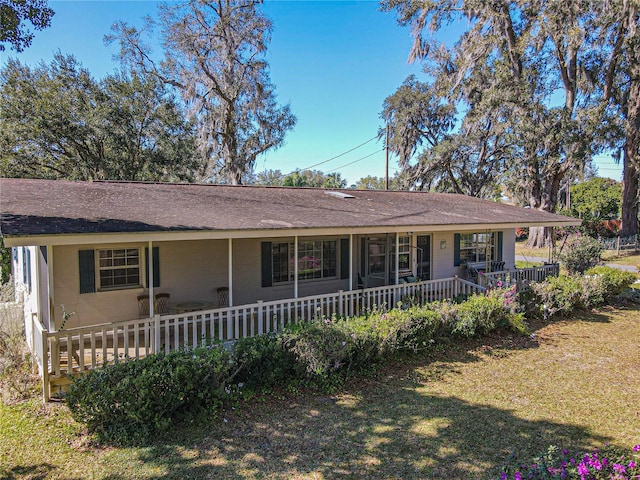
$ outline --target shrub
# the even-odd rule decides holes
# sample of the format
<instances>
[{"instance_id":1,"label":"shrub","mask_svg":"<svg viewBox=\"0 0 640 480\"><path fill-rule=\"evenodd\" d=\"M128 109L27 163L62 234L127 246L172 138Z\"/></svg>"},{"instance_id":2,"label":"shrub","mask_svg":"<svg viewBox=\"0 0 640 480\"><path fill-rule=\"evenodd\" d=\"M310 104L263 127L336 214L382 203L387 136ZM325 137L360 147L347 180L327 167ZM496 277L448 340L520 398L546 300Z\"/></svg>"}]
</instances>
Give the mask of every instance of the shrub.
<instances>
[{"instance_id":1,"label":"shrub","mask_svg":"<svg viewBox=\"0 0 640 480\"><path fill-rule=\"evenodd\" d=\"M237 369L237 374L234 381L243 385L245 389L253 390L263 388L270 388L288 382L295 374L295 358L291 351L284 348L282 336L274 333L239 339L233 348L232 359Z\"/></svg>"},{"instance_id":2,"label":"shrub","mask_svg":"<svg viewBox=\"0 0 640 480\"><path fill-rule=\"evenodd\" d=\"M347 321L340 319L322 318L312 321L289 325L283 332L283 344L287 350L293 354L296 364L296 371L298 375L309 378L320 386L328 386L332 384L331 377L341 376L349 371L356 348L355 338L347 334L343 324Z\"/></svg>"},{"instance_id":3,"label":"shrub","mask_svg":"<svg viewBox=\"0 0 640 480\"><path fill-rule=\"evenodd\" d=\"M24 333L24 324L22 304L14 302L14 293L13 282L10 278L8 283L0 284L0 396L3 401L10 402L26 399L35 392L38 386L37 376L33 374L31 367L31 359Z\"/></svg>"},{"instance_id":4,"label":"shrub","mask_svg":"<svg viewBox=\"0 0 640 480\"><path fill-rule=\"evenodd\" d=\"M582 273L588 269L597 265L600 261L601 254L603 250L603 246L595 239L585 235L577 234L573 234L568 236L559 257L570 274L578 273Z\"/></svg>"},{"instance_id":5,"label":"shrub","mask_svg":"<svg viewBox=\"0 0 640 480\"><path fill-rule=\"evenodd\" d=\"M459 303L453 303L446 301L433 303L430 308L432 308L441 315L443 323L448 325L449 333L454 336L469 338L475 336L485 334L496 329L510 329L522 333L527 332L523 314L516 312L519 308L515 291L515 287L505 289L499 288L490 290L483 294L473 295L463 302Z\"/></svg>"},{"instance_id":6,"label":"shrub","mask_svg":"<svg viewBox=\"0 0 640 480\"><path fill-rule=\"evenodd\" d=\"M631 272L623 271L612 267L604 266L598 266L585 271L586 275L601 276L606 299L610 299L620 294L630 286L637 279L637 275Z\"/></svg>"},{"instance_id":7,"label":"shrub","mask_svg":"<svg viewBox=\"0 0 640 480\"><path fill-rule=\"evenodd\" d=\"M122 444L137 444L150 440L154 434L168 430L174 423L194 418L206 411L212 412L219 408L227 395L225 389L232 377L230 354L218 345L162 354L151 355L140 360L110 364L73 379L65 397L68 406L74 419L87 425L89 431L95 433L99 440Z\"/></svg>"},{"instance_id":8,"label":"shrub","mask_svg":"<svg viewBox=\"0 0 640 480\"><path fill-rule=\"evenodd\" d=\"M525 306L525 310L529 316L543 316L547 319L555 315L567 315L574 309L590 309L604 304L606 297L606 289L602 276L563 275L556 277L549 277L543 282L531 284L528 290L520 294L520 300Z\"/></svg>"},{"instance_id":9,"label":"shrub","mask_svg":"<svg viewBox=\"0 0 640 480\"><path fill-rule=\"evenodd\" d=\"M636 445L631 451L611 446L607 444L604 448L583 454L571 454L566 450L559 451L558 447L550 446L547 451L531 460L519 461L514 454L508 464L504 466L498 478L502 480L513 479L530 479L534 480L551 479L584 480L627 480L640 478L640 445Z\"/></svg>"}]
</instances>

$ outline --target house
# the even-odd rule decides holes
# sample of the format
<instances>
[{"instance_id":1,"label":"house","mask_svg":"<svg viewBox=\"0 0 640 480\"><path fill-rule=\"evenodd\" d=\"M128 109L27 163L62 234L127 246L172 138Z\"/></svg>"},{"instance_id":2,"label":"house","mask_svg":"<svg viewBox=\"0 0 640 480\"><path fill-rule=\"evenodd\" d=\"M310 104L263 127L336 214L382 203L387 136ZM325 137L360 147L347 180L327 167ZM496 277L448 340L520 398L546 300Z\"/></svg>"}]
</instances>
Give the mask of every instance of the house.
<instances>
[{"instance_id":1,"label":"house","mask_svg":"<svg viewBox=\"0 0 640 480\"><path fill-rule=\"evenodd\" d=\"M59 378L72 371L90 368L120 356L136 357L160 349L168 350L211 337L227 340L279 328L285 323L324 314L350 314L363 305L395 304L403 295L419 295L423 301L478 290L478 286L466 279L468 265L506 270L515 268L515 228L520 227L578 225L580 220L461 195L419 192L342 190L243 186L117 182L81 182L0 178L1 232L6 246L13 247L14 276L24 294L27 336L46 376Z\"/></svg>"}]
</instances>

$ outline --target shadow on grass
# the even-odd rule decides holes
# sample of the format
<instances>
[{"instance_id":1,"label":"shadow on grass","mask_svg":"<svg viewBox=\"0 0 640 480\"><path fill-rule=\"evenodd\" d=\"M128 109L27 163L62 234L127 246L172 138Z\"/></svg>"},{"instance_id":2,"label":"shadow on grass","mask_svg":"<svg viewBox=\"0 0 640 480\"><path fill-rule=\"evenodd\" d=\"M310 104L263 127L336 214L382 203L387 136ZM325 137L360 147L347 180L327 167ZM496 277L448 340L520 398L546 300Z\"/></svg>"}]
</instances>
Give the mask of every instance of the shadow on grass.
<instances>
[{"instance_id":1,"label":"shadow on grass","mask_svg":"<svg viewBox=\"0 0 640 480\"><path fill-rule=\"evenodd\" d=\"M14 480L27 478L31 480L45 480L55 468L53 465L46 463L41 464L33 465L20 465L12 467L10 470L4 471L0 468L0 478L3 480Z\"/></svg>"},{"instance_id":2,"label":"shadow on grass","mask_svg":"<svg viewBox=\"0 0 640 480\"><path fill-rule=\"evenodd\" d=\"M502 461L514 450L529 457L546 450L549 444L557 444L583 450L595 442L601 444L609 439L591 436L583 428L546 421L531 422L516 417L508 411L480 405L473 405L457 399L418 394L414 389L385 384L372 391L361 392L352 402L332 402L308 400L300 403L272 405L280 410L255 409L250 418L240 415L229 418L227 424L212 424L207 435L182 433L173 442L143 450L138 460L167 472L152 478L291 478L306 475L324 479L360 478L489 478L497 473Z\"/></svg>"},{"instance_id":3,"label":"shadow on grass","mask_svg":"<svg viewBox=\"0 0 640 480\"><path fill-rule=\"evenodd\" d=\"M585 428L548 421L529 421L518 417L511 411L428 393L429 386L412 367L402 371L394 370L394 375L384 375L361 388L337 397L304 397L255 402L199 428L186 429L176 432L171 440L139 450L139 461L164 473L153 478L313 478L336 479L359 478L440 478L445 479L490 478L498 473L503 462L513 450L529 458L546 450L550 443L586 452L590 445L603 443L612 439L591 435ZM129 477L112 475L111 480Z\"/></svg>"},{"instance_id":4,"label":"shadow on grass","mask_svg":"<svg viewBox=\"0 0 640 480\"><path fill-rule=\"evenodd\" d=\"M205 424L175 431L169 439L136 451L137 460L153 471L163 473L143 478L321 478L325 479L394 478L482 479L496 478L503 463L513 451L522 460L531 459L552 444L582 453L614 439L591 433L588 428L575 425L571 421L529 420L523 418L519 395L514 391L513 409L474 403L456 397L439 394L433 387L435 379L446 381L466 364L478 362L485 356L508 356L514 351L538 348L538 336L521 336L502 332L473 340L446 344L439 353L431 356L412 356L393 362L380 370L374 380L364 381L336 397L292 396L270 396L262 401L254 400ZM586 312L576 317L578 321L609 323L606 315ZM124 474L107 477L113 480L131 478ZM556 323L574 322L567 318Z\"/></svg>"}]
</instances>

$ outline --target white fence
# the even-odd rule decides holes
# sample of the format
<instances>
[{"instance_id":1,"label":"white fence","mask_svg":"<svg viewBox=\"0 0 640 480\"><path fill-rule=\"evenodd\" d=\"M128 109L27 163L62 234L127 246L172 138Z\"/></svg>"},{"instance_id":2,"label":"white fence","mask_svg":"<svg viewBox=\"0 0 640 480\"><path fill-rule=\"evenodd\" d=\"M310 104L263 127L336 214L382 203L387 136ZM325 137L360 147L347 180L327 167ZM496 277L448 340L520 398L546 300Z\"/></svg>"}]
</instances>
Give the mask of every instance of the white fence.
<instances>
[{"instance_id":1,"label":"white fence","mask_svg":"<svg viewBox=\"0 0 640 480\"><path fill-rule=\"evenodd\" d=\"M531 282L539 282L544 280L550 276L555 276L559 275L559 264L546 264L546 265L520 269L484 273L478 276L480 285L487 287L495 287L500 286L516 285L519 290L525 285Z\"/></svg>"},{"instance_id":2,"label":"white fence","mask_svg":"<svg viewBox=\"0 0 640 480\"><path fill-rule=\"evenodd\" d=\"M47 381L61 379L70 374L98 367L119 359L137 359L159 351L170 352L181 348L197 346L213 340L230 341L281 330L286 325L293 322L307 321L322 316L356 316L374 308L382 309L393 308L400 302L404 304L423 303L484 291L483 287L457 277L414 283L338 292L330 294L265 302L259 301L253 304L176 314L105 324L67 329L55 332L47 332L35 317L29 326L30 346L38 364L43 380L45 399L49 397Z\"/></svg>"}]
</instances>

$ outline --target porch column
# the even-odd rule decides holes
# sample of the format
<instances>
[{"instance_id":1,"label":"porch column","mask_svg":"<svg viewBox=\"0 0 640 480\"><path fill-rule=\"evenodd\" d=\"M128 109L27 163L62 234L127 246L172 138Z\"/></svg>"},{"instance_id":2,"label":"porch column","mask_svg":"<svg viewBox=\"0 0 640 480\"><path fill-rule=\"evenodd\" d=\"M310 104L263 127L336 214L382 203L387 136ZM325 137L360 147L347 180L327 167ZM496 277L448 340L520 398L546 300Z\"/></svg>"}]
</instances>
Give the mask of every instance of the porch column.
<instances>
[{"instance_id":1,"label":"porch column","mask_svg":"<svg viewBox=\"0 0 640 480\"><path fill-rule=\"evenodd\" d=\"M353 234L350 234L349 237L349 290L353 290Z\"/></svg>"},{"instance_id":2,"label":"porch column","mask_svg":"<svg viewBox=\"0 0 640 480\"><path fill-rule=\"evenodd\" d=\"M294 236L294 298L298 298L299 294L298 287L298 235Z\"/></svg>"},{"instance_id":3,"label":"porch column","mask_svg":"<svg viewBox=\"0 0 640 480\"><path fill-rule=\"evenodd\" d=\"M399 284L399 232L396 232L395 241L395 285Z\"/></svg>"},{"instance_id":4,"label":"porch column","mask_svg":"<svg viewBox=\"0 0 640 480\"><path fill-rule=\"evenodd\" d=\"M148 277L149 281L147 286L149 291L149 314L150 318L154 317L154 293L153 260L153 242L149 240L148 244L147 267L148 273Z\"/></svg>"},{"instance_id":5,"label":"porch column","mask_svg":"<svg viewBox=\"0 0 640 480\"><path fill-rule=\"evenodd\" d=\"M54 297L53 266L53 246L46 246L47 256L47 285L48 289L47 294L47 307L49 314L49 331L55 330L55 321L53 305L55 305Z\"/></svg>"},{"instance_id":6,"label":"porch column","mask_svg":"<svg viewBox=\"0 0 640 480\"><path fill-rule=\"evenodd\" d=\"M233 306L233 251L232 238L228 238L228 289L229 287L228 294L228 305L229 307Z\"/></svg>"}]
</instances>

